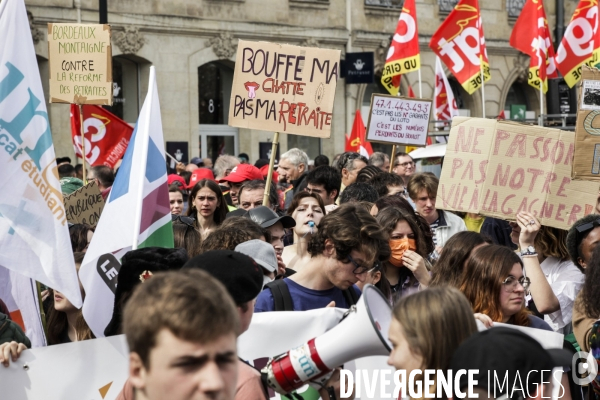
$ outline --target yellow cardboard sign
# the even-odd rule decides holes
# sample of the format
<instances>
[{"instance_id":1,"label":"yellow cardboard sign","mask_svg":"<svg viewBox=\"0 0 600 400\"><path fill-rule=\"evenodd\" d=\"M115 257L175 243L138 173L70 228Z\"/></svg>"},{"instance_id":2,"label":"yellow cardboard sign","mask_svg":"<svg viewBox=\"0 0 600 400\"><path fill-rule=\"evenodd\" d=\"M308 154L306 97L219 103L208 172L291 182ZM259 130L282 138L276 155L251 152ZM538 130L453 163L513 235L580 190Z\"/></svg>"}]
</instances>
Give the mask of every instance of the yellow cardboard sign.
<instances>
[{"instance_id":1,"label":"yellow cardboard sign","mask_svg":"<svg viewBox=\"0 0 600 400\"><path fill-rule=\"evenodd\" d=\"M50 93L50 103L59 103L112 105L113 95L111 38L110 26L105 24L58 24L48 23L48 30Z\"/></svg>"},{"instance_id":2,"label":"yellow cardboard sign","mask_svg":"<svg viewBox=\"0 0 600 400\"><path fill-rule=\"evenodd\" d=\"M570 178L575 139L572 132L491 119L454 117L437 194L436 207L448 210L476 213L513 221L517 212L526 211L535 215L543 225L564 229L568 229L577 219L594 212L599 185L588 182L575 181Z\"/></svg>"},{"instance_id":3,"label":"yellow cardboard sign","mask_svg":"<svg viewBox=\"0 0 600 400\"><path fill-rule=\"evenodd\" d=\"M237 127L325 138L330 137L335 90L340 71L340 50L310 48L265 42L254 42L239 40L230 104L229 125Z\"/></svg>"}]
</instances>

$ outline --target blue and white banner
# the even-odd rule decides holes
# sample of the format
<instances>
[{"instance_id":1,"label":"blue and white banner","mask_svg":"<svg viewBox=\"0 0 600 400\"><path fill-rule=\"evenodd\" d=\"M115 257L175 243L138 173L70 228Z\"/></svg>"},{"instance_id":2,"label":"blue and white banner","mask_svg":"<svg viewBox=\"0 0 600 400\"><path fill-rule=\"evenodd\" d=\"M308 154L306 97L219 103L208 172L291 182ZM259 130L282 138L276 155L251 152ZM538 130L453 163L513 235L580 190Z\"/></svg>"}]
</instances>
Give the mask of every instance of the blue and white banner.
<instances>
[{"instance_id":1,"label":"blue and white banner","mask_svg":"<svg viewBox=\"0 0 600 400\"><path fill-rule=\"evenodd\" d=\"M74 263L61 191L59 182L54 149L39 71L25 7L24 0L3 0L0 4L0 224L0 266L34 279L62 293L78 308L82 305L81 293Z\"/></svg>"}]
</instances>

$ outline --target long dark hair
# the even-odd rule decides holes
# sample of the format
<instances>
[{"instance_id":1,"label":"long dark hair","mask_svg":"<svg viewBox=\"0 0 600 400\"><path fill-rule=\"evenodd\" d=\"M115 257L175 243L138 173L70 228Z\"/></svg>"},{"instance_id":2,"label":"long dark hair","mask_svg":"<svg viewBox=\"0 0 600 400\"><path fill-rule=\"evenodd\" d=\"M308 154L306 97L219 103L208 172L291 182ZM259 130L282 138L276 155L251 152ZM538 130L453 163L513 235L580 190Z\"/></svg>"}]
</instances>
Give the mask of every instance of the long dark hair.
<instances>
[{"instance_id":1,"label":"long dark hair","mask_svg":"<svg viewBox=\"0 0 600 400\"><path fill-rule=\"evenodd\" d=\"M226 201L220 188L215 182L209 179L203 179L196 183L196 184L193 188L188 199L188 205L187 216L197 217L197 210L193 203L196 196L199 190L206 187L215 193L218 202L217 207L213 215L213 219L216 224L219 225L225 220L228 209ZM198 224L197 220L195 224Z\"/></svg>"},{"instance_id":2,"label":"long dark hair","mask_svg":"<svg viewBox=\"0 0 600 400\"><path fill-rule=\"evenodd\" d=\"M580 301L584 308L587 317L596 319L600 317L600 246L596 246L593 252L589 262L585 270L585 280L581 294Z\"/></svg>"},{"instance_id":3,"label":"long dark hair","mask_svg":"<svg viewBox=\"0 0 600 400\"><path fill-rule=\"evenodd\" d=\"M87 247L89 243L87 237L89 231L95 232L95 228L87 224L75 224L71 226L70 225L69 230L70 238L73 252L80 252L84 251Z\"/></svg>"},{"instance_id":4,"label":"long dark hair","mask_svg":"<svg viewBox=\"0 0 600 400\"><path fill-rule=\"evenodd\" d=\"M47 332L48 345L61 344L65 342L61 339L68 330L68 322L66 313L55 309L54 304L54 291L50 289L50 300L48 309ZM82 314L82 309L79 309L75 325L78 341L96 338L86 323ZM74 254L75 263L78 271L86 253L78 252ZM85 294L82 290L82 298L85 298Z\"/></svg>"},{"instance_id":5,"label":"long dark hair","mask_svg":"<svg viewBox=\"0 0 600 400\"><path fill-rule=\"evenodd\" d=\"M419 216L413 211L408 211L404 209L393 207L387 207L378 213L376 218L378 222L390 236L399 221L405 221L409 224L414 236L417 249L416 252L424 258L427 258L429 253L433 252L433 241L424 234L425 231L431 231L427 225L422 225L427 223L420 220Z\"/></svg>"},{"instance_id":6,"label":"long dark hair","mask_svg":"<svg viewBox=\"0 0 600 400\"><path fill-rule=\"evenodd\" d=\"M457 233L450 238L445 245L441 255L432 268L432 278L430 282L430 286L434 286L447 285L459 288L461 283L462 276L465 264L475 247L485 244L491 244L491 241L479 233L470 231L463 231Z\"/></svg>"}]
</instances>

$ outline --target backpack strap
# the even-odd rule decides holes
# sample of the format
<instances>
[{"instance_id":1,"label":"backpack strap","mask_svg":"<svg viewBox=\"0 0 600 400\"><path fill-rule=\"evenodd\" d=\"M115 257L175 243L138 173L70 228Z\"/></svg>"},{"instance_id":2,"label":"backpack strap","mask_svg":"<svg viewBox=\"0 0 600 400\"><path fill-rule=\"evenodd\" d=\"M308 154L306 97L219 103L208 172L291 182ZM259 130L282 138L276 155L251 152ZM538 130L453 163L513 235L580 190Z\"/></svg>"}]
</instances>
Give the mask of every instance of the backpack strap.
<instances>
[{"instance_id":1,"label":"backpack strap","mask_svg":"<svg viewBox=\"0 0 600 400\"><path fill-rule=\"evenodd\" d=\"M265 286L271 291L274 301L274 311L293 311L293 303L289 289L287 285L283 279L279 279L271 282Z\"/></svg>"},{"instance_id":2,"label":"backpack strap","mask_svg":"<svg viewBox=\"0 0 600 400\"><path fill-rule=\"evenodd\" d=\"M347 289L342 291L345 299L349 307L356 304L358 301L358 296L354 288L352 286Z\"/></svg>"}]
</instances>

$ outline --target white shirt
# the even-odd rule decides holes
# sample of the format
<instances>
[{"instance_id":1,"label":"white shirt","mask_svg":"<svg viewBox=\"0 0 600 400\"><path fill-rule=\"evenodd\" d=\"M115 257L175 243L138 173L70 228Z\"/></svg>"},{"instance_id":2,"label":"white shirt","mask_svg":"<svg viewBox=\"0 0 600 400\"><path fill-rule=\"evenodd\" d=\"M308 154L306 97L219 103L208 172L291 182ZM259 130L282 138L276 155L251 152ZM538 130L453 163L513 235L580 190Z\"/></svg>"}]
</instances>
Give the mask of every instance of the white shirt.
<instances>
[{"instance_id":1,"label":"white shirt","mask_svg":"<svg viewBox=\"0 0 600 400\"><path fill-rule=\"evenodd\" d=\"M541 268L546 278L559 302L560 308L559 310L544 316L544 320L550 325L555 332L566 334L571 332L572 311L574 302L584 283L584 274L575 266L571 260L561 261L554 257L547 257L541 264Z\"/></svg>"}]
</instances>

